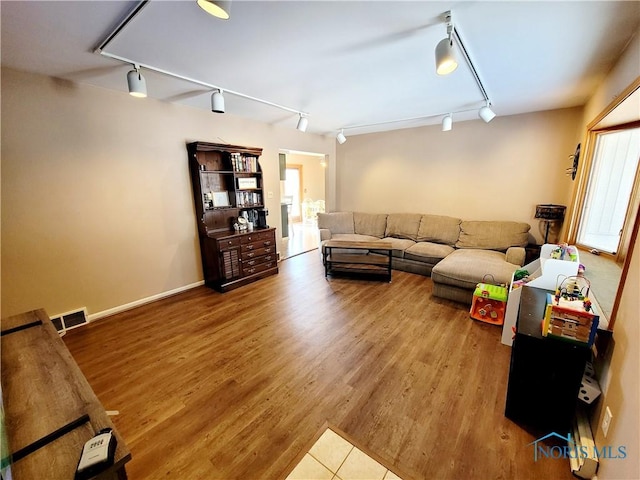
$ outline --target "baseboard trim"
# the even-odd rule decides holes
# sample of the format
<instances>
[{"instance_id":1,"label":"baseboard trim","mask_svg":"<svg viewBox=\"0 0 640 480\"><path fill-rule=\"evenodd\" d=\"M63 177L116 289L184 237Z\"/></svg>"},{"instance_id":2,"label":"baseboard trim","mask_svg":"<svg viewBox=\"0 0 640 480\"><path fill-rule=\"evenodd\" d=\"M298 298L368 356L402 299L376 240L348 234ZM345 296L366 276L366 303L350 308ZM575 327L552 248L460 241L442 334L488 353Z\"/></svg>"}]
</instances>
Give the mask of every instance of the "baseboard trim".
<instances>
[{"instance_id":1,"label":"baseboard trim","mask_svg":"<svg viewBox=\"0 0 640 480\"><path fill-rule=\"evenodd\" d=\"M122 305L86 316L88 321L90 322L109 316L119 313L144 305L170 296L204 285L204 280L197 282L168 291L163 292Z\"/></svg>"}]
</instances>

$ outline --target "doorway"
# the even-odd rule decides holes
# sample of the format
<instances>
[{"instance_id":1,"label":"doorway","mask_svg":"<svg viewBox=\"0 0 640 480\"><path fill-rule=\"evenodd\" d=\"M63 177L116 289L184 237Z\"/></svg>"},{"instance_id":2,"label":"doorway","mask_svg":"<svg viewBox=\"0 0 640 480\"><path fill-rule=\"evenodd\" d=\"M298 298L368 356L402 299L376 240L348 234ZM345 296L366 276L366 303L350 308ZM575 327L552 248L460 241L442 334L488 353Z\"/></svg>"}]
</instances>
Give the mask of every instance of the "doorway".
<instances>
[{"instance_id":1,"label":"doorway","mask_svg":"<svg viewBox=\"0 0 640 480\"><path fill-rule=\"evenodd\" d=\"M303 193L303 183L302 179L303 169L303 165L289 164L287 162L286 169L286 173L283 192L285 201L290 207L288 214L289 214L289 223L291 224L301 222L301 205Z\"/></svg>"},{"instance_id":2,"label":"doorway","mask_svg":"<svg viewBox=\"0 0 640 480\"><path fill-rule=\"evenodd\" d=\"M281 258L286 258L317 249L319 245L319 234L317 224L317 213L324 211L325 195L326 155L293 151L284 151L280 153L281 171L281 177L282 231Z\"/></svg>"}]
</instances>

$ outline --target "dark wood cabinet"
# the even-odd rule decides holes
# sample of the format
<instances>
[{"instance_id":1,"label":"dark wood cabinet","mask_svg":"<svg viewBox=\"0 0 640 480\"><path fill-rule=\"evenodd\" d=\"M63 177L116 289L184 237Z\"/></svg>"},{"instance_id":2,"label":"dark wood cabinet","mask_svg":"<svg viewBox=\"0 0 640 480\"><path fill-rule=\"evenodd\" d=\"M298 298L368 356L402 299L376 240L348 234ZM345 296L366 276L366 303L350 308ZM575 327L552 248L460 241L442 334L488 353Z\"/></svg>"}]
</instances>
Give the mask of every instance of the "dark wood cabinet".
<instances>
[{"instance_id":1,"label":"dark wood cabinet","mask_svg":"<svg viewBox=\"0 0 640 480\"><path fill-rule=\"evenodd\" d=\"M265 219L263 179L259 159L263 149L258 148L200 142L194 142L187 145L205 285L223 292L245 285L261 278L278 273L275 228L267 228ZM244 211L254 223L253 231L238 231L233 228ZM264 224L259 223L261 217Z\"/></svg>"},{"instance_id":2,"label":"dark wood cabinet","mask_svg":"<svg viewBox=\"0 0 640 480\"><path fill-rule=\"evenodd\" d=\"M548 291L524 286L521 295L520 307L512 349L505 414L509 418L541 435L553 432L566 435L570 430L575 413L582 376L590 353L588 346L542 336L541 325L544 313L545 301Z\"/></svg>"}]
</instances>

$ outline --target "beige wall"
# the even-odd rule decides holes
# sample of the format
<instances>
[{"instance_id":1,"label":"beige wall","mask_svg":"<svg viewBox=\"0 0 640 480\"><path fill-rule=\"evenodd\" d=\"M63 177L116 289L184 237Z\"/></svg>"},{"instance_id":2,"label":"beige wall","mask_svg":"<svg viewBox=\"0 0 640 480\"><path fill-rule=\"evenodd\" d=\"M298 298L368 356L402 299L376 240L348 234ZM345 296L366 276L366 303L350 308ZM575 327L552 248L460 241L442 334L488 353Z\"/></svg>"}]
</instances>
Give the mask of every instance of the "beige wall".
<instances>
[{"instance_id":1,"label":"beige wall","mask_svg":"<svg viewBox=\"0 0 640 480\"><path fill-rule=\"evenodd\" d=\"M600 375L604 395L600 398L592 424L597 445L601 447L606 445L619 446L624 445L628 454L627 459L601 459L598 479L603 480L636 479L640 478L640 329L639 323L640 301L640 251L633 244L629 253L630 260L628 274L622 292L613 335L614 342L611 351L607 352L608 363L604 367ZM585 116L583 120L583 130L586 134L586 126L593 120L624 90L640 76L640 36L636 35L616 65L585 107ZM601 426L605 406L609 406L613 414L613 418L607 437L604 437Z\"/></svg>"},{"instance_id":2,"label":"beige wall","mask_svg":"<svg viewBox=\"0 0 640 480\"><path fill-rule=\"evenodd\" d=\"M296 129L257 123L228 114L215 116L209 112L150 99L136 99L124 93L3 69L2 74L2 218L2 317L43 306L51 315L86 306L91 315L200 282L202 277L185 143L195 140L263 147L262 165L266 188L274 197L266 200L271 225L280 225L278 151L284 148L328 154L331 164L335 161L335 138L300 133Z\"/></svg>"},{"instance_id":3,"label":"beige wall","mask_svg":"<svg viewBox=\"0 0 640 480\"><path fill-rule=\"evenodd\" d=\"M573 184L564 171L570 164L568 156L572 154L579 139L582 108L575 108L496 118L488 124L480 120L454 123L452 131L442 133L440 125L349 137L346 143L337 147L337 209L373 212L411 212L449 215L471 220L512 220L530 223L537 240L541 240L538 221L534 219L535 205L541 203L558 203L567 205Z\"/></svg>"}]
</instances>

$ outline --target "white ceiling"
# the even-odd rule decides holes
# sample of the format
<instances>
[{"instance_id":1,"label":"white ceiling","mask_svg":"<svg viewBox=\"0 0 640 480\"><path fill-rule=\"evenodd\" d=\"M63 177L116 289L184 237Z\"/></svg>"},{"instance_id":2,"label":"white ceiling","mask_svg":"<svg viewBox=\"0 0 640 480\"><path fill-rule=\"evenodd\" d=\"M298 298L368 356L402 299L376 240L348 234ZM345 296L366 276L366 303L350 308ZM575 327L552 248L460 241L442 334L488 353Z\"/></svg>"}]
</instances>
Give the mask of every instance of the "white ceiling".
<instances>
[{"instance_id":1,"label":"white ceiling","mask_svg":"<svg viewBox=\"0 0 640 480\"><path fill-rule=\"evenodd\" d=\"M460 68L443 78L435 74L434 53L436 43L447 35L441 14L452 9L455 23L498 115L506 115L583 105L612 66L640 25L640 1L499 2L363 1L233 1L230 20L224 21L207 15L192 1L164 1L152 0L105 49L109 53L292 108L309 114L309 133L334 134L343 126L383 123L375 126L345 130L346 135L439 123L444 113L483 106L483 98L468 67L459 56ZM93 52L138 2L94 1L3 2L1 6L2 65L126 92L126 73L131 66ZM143 69L150 97L210 110L210 89ZM268 123L296 127L296 114L226 94L226 112ZM475 112L453 115L455 120L478 119Z\"/></svg>"}]
</instances>

